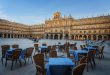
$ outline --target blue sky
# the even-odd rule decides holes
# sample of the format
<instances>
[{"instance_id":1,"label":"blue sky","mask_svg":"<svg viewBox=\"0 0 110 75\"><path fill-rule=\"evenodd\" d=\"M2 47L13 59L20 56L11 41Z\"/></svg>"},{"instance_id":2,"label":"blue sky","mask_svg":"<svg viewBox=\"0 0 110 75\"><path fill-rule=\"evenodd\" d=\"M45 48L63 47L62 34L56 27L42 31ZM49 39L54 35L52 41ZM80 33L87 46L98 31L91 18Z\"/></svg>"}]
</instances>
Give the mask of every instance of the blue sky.
<instances>
[{"instance_id":1,"label":"blue sky","mask_svg":"<svg viewBox=\"0 0 110 75\"><path fill-rule=\"evenodd\" d=\"M110 0L0 0L0 18L8 19L9 20L22 23L31 25L33 24L37 24L44 23L46 19L51 18L54 12L59 11L62 13L62 16L67 16L71 14L74 18L79 18L95 16L100 15L106 14L110 13Z\"/></svg>"}]
</instances>

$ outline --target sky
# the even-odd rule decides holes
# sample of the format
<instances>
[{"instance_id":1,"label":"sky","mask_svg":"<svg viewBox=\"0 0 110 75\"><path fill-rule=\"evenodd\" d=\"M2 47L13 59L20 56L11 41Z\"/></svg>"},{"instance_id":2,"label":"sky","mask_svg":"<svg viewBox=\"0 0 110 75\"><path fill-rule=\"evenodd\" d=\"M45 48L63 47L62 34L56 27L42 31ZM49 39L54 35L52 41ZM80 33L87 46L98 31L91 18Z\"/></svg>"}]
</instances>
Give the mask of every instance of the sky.
<instances>
[{"instance_id":1,"label":"sky","mask_svg":"<svg viewBox=\"0 0 110 75\"><path fill-rule=\"evenodd\" d=\"M71 13L72 17L77 19L85 17L86 19L86 17L99 16L104 14L105 15L109 13L110 13L110 0L0 0L0 17L1 19L5 19L7 20L16 22L30 25L39 24L40 24L44 23L46 19L52 18L53 14L54 13L58 11L61 12L62 16L69 16Z\"/></svg>"}]
</instances>

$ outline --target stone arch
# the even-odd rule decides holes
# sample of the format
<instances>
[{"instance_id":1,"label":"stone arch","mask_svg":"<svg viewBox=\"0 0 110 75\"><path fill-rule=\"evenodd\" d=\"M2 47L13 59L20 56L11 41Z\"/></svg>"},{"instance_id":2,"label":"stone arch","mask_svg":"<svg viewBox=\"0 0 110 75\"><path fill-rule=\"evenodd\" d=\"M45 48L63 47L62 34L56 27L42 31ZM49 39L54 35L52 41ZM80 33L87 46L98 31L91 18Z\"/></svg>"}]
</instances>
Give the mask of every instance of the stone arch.
<instances>
[{"instance_id":1,"label":"stone arch","mask_svg":"<svg viewBox=\"0 0 110 75\"><path fill-rule=\"evenodd\" d=\"M98 35L98 40L102 40L102 35Z\"/></svg>"},{"instance_id":2,"label":"stone arch","mask_svg":"<svg viewBox=\"0 0 110 75\"><path fill-rule=\"evenodd\" d=\"M47 39L48 39L49 35L47 33L46 38Z\"/></svg>"},{"instance_id":3,"label":"stone arch","mask_svg":"<svg viewBox=\"0 0 110 75\"><path fill-rule=\"evenodd\" d=\"M58 34L55 34L54 37L54 39L58 39Z\"/></svg>"},{"instance_id":4,"label":"stone arch","mask_svg":"<svg viewBox=\"0 0 110 75\"><path fill-rule=\"evenodd\" d=\"M108 40L110 40L110 35L108 35Z\"/></svg>"},{"instance_id":5,"label":"stone arch","mask_svg":"<svg viewBox=\"0 0 110 75\"><path fill-rule=\"evenodd\" d=\"M69 35L67 34L65 34L65 39L69 39Z\"/></svg>"},{"instance_id":6,"label":"stone arch","mask_svg":"<svg viewBox=\"0 0 110 75\"><path fill-rule=\"evenodd\" d=\"M105 34L104 39L105 40L107 40L107 36Z\"/></svg>"},{"instance_id":7,"label":"stone arch","mask_svg":"<svg viewBox=\"0 0 110 75\"><path fill-rule=\"evenodd\" d=\"M64 38L63 37L63 34L60 34L60 39Z\"/></svg>"},{"instance_id":8,"label":"stone arch","mask_svg":"<svg viewBox=\"0 0 110 75\"><path fill-rule=\"evenodd\" d=\"M96 38L96 35L93 35L93 40L96 40L97 36Z\"/></svg>"},{"instance_id":9,"label":"stone arch","mask_svg":"<svg viewBox=\"0 0 110 75\"><path fill-rule=\"evenodd\" d=\"M79 40L82 40L82 35L79 35Z\"/></svg>"},{"instance_id":10,"label":"stone arch","mask_svg":"<svg viewBox=\"0 0 110 75\"><path fill-rule=\"evenodd\" d=\"M4 37L5 39L7 34L5 32Z\"/></svg>"},{"instance_id":11,"label":"stone arch","mask_svg":"<svg viewBox=\"0 0 110 75\"><path fill-rule=\"evenodd\" d=\"M91 40L91 35L88 35L88 39Z\"/></svg>"},{"instance_id":12,"label":"stone arch","mask_svg":"<svg viewBox=\"0 0 110 75\"><path fill-rule=\"evenodd\" d=\"M7 37L10 38L10 34L9 33Z\"/></svg>"},{"instance_id":13,"label":"stone arch","mask_svg":"<svg viewBox=\"0 0 110 75\"><path fill-rule=\"evenodd\" d=\"M74 35L73 36L72 34L71 39L75 40L73 39L75 38Z\"/></svg>"},{"instance_id":14,"label":"stone arch","mask_svg":"<svg viewBox=\"0 0 110 75\"><path fill-rule=\"evenodd\" d=\"M78 38L78 35L75 35L75 40L79 39Z\"/></svg>"},{"instance_id":15,"label":"stone arch","mask_svg":"<svg viewBox=\"0 0 110 75\"><path fill-rule=\"evenodd\" d=\"M87 37L85 34L83 37L86 41Z\"/></svg>"},{"instance_id":16,"label":"stone arch","mask_svg":"<svg viewBox=\"0 0 110 75\"><path fill-rule=\"evenodd\" d=\"M0 38L2 38L2 34L0 32Z\"/></svg>"},{"instance_id":17,"label":"stone arch","mask_svg":"<svg viewBox=\"0 0 110 75\"><path fill-rule=\"evenodd\" d=\"M51 39L53 39L53 35L51 33L50 38Z\"/></svg>"}]
</instances>

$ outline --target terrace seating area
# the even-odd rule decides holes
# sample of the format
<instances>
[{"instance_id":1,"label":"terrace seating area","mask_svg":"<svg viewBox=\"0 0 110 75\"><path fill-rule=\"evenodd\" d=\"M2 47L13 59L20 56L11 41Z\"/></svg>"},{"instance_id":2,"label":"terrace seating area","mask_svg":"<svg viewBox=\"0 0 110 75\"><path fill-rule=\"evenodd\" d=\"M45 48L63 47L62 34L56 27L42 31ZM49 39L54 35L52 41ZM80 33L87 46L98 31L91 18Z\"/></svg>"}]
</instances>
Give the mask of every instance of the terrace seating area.
<instances>
[{"instance_id":1,"label":"terrace seating area","mask_svg":"<svg viewBox=\"0 0 110 75\"><path fill-rule=\"evenodd\" d=\"M101 46L91 45L83 44L78 47L78 43L73 43L65 42L67 43L56 45L57 44L51 45L46 44L48 43L42 43L42 45L39 45L39 43L33 44L33 47L29 47L24 49L20 48L19 45L16 44L12 45L3 45L1 46L2 52L2 56L0 66L0 73L3 75L13 75L11 74L18 75L100 75L98 74L102 75L106 74L103 72L110 73L108 70L110 69L109 64L110 60L109 55L110 57L109 50L110 47L105 46ZM101 72L99 71L102 70ZM11 63L10 61L11 59ZM18 62L19 60L19 64Z\"/></svg>"}]
</instances>

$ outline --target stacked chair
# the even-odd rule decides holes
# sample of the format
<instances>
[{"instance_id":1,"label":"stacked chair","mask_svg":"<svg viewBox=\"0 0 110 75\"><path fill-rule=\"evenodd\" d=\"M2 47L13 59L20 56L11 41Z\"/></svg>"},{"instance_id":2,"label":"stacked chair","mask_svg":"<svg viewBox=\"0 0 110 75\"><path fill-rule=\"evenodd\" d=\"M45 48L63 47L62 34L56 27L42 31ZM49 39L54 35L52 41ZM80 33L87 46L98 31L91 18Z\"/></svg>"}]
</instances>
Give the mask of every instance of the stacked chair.
<instances>
[{"instance_id":1,"label":"stacked chair","mask_svg":"<svg viewBox=\"0 0 110 75\"><path fill-rule=\"evenodd\" d=\"M15 44L16 45L12 45L12 48L19 48L19 45Z\"/></svg>"},{"instance_id":2,"label":"stacked chair","mask_svg":"<svg viewBox=\"0 0 110 75\"><path fill-rule=\"evenodd\" d=\"M10 45L2 45L1 47L2 51L1 49L2 53L2 55L1 59L3 65L4 59L6 56L5 57L7 50L11 49L10 48Z\"/></svg>"},{"instance_id":3,"label":"stacked chair","mask_svg":"<svg viewBox=\"0 0 110 75\"><path fill-rule=\"evenodd\" d=\"M34 48L32 47L29 48L27 48L25 54L25 62L26 64L26 60L27 58L29 63L29 59L30 57L33 64L32 57L32 55Z\"/></svg>"},{"instance_id":4,"label":"stacked chair","mask_svg":"<svg viewBox=\"0 0 110 75\"><path fill-rule=\"evenodd\" d=\"M54 58L58 57L57 56L57 51L50 51L49 53L49 57Z\"/></svg>"},{"instance_id":5,"label":"stacked chair","mask_svg":"<svg viewBox=\"0 0 110 75\"><path fill-rule=\"evenodd\" d=\"M15 60L16 62L19 61L21 67L21 62L19 58L19 57L21 53L22 49L15 49L17 50L13 50L11 55L6 55L6 57L5 68L7 65L7 61L12 61L11 70L12 70L14 62Z\"/></svg>"}]
</instances>

